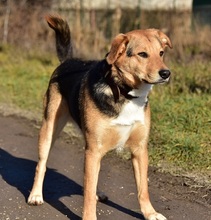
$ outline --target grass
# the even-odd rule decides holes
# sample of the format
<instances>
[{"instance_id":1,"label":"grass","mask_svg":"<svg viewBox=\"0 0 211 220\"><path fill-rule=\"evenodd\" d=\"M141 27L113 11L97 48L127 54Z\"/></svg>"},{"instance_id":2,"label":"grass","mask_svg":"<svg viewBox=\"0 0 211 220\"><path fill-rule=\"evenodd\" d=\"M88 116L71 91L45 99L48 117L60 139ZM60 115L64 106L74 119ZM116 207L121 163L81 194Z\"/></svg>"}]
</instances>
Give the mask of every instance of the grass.
<instances>
[{"instance_id":1,"label":"grass","mask_svg":"<svg viewBox=\"0 0 211 220\"><path fill-rule=\"evenodd\" d=\"M175 166L181 167L187 170L202 169L211 171L211 152L210 148L211 142L211 132L210 128L211 122L211 116L210 111L211 103L204 106L208 101L211 102L211 100L207 95L195 96L188 95L184 96L171 97L168 95L165 100L162 101L162 105L156 98L158 97L152 97L153 101L151 102L153 114L152 117L152 126L150 148L151 146L151 157L155 164L159 161L159 163L163 162L170 163Z\"/></svg>"},{"instance_id":2,"label":"grass","mask_svg":"<svg viewBox=\"0 0 211 220\"><path fill-rule=\"evenodd\" d=\"M38 111L42 108L42 103L41 101L48 83L51 74L58 62L55 57L48 55L49 56L41 55L38 53L33 54L27 53L23 54L22 51L18 50L14 52L11 48L4 49L0 54L0 74L1 80L0 87L0 102L6 103L5 102L14 104L21 108L29 110ZM44 57L48 57L47 59Z\"/></svg>"},{"instance_id":3,"label":"grass","mask_svg":"<svg viewBox=\"0 0 211 220\"><path fill-rule=\"evenodd\" d=\"M192 62L188 64L169 63L173 73L171 82L166 85L159 85L155 86L150 96L150 101L152 112L152 125L149 145L150 163L163 169L168 170L175 170L175 172L202 172L209 176L211 172L211 118L211 84L211 78L209 70L211 69L211 62ZM56 56L48 55L41 55L37 52L33 53L23 53L18 50L14 52L12 48L1 48L0 57L0 75L1 79L0 84L0 103L11 103L22 109L34 112L41 112L42 106L42 98L46 89L50 75L58 63Z\"/></svg>"},{"instance_id":4,"label":"grass","mask_svg":"<svg viewBox=\"0 0 211 220\"><path fill-rule=\"evenodd\" d=\"M152 125L150 143L150 152L151 162L156 165L173 167L178 170L189 171L204 171L211 174L211 128L211 105L210 86L211 78L208 71L211 67L211 63L198 63L191 63L188 65L171 65L173 70L173 78L169 85L155 87L151 97L152 119Z\"/></svg>"}]
</instances>

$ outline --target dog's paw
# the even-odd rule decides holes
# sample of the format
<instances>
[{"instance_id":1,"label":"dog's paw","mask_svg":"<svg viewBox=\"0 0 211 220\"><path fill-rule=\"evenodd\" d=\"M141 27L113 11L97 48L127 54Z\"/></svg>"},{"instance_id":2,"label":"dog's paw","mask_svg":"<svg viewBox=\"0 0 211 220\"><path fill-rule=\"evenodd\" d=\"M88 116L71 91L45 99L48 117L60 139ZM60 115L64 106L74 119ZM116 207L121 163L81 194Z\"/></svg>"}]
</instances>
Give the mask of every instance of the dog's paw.
<instances>
[{"instance_id":1,"label":"dog's paw","mask_svg":"<svg viewBox=\"0 0 211 220\"><path fill-rule=\"evenodd\" d=\"M40 205L44 203L42 195L30 195L28 199L28 204L31 205Z\"/></svg>"},{"instance_id":2,"label":"dog's paw","mask_svg":"<svg viewBox=\"0 0 211 220\"><path fill-rule=\"evenodd\" d=\"M166 220L168 219L161 214L156 212L152 214L149 215L149 217L148 215L146 219L149 220Z\"/></svg>"}]
</instances>

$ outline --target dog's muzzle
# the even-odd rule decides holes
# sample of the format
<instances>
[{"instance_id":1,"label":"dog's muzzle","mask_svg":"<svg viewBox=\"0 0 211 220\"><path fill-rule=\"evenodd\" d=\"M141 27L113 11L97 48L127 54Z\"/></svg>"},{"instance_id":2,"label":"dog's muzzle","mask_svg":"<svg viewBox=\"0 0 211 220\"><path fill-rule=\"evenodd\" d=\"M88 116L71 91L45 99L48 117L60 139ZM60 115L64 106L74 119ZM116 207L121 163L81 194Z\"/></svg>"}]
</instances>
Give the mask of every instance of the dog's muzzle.
<instances>
[{"instance_id":1,"label":"dog's muzzle","mask_svg":"<svg viewBox=\"0 0 211 220\"><path fill-rule=\"evenodd\" d=\"M161 78L165 80L169 78L171 74L171 72L170 71L166 69L163 69L159 71L159 74Z\"/></svg>"}]
</instances>

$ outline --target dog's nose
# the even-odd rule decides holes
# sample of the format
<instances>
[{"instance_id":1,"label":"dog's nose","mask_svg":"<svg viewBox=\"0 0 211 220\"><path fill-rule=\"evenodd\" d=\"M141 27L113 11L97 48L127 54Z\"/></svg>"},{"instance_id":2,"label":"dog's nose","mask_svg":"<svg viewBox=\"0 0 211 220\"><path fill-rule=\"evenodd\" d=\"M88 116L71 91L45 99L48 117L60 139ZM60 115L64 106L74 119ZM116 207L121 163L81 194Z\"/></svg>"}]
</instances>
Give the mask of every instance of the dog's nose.
<instances>
[{"instance_id":1,"label":"dog's nose","mask_svg":"<svg viewBox=\"0 0 211 220\"><path fill-rule=\"evenodd\" d=\"M166 69L163 69L159 71L159 75L160 75L162 79L166 79L170 76L171 72L170 71Z\"/></svg>"}]
</instances>

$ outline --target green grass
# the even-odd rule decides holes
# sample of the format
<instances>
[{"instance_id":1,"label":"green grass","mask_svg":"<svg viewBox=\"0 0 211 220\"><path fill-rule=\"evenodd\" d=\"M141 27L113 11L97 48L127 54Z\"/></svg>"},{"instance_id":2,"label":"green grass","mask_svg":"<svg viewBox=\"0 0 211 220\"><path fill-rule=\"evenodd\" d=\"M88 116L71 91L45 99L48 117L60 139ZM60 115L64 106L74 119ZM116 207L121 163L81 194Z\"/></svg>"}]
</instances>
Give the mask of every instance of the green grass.
<instances>
[{"instance_id":1,"label":"green grass","mask_svg":"<svg viewBox=\"0 0 211 220\"><path fill-rule=\"evenodd\" d=\"M6 103L5 102L14 104L19 107L24 109L38 111L41 109L42 105L41 101L44 94L51 74L58 62L55 57L49 56L49 53L46 59L44 55L36 53L32 55L29 53L22 54L22 51L14 51L10 48L8 49L4 49L0 54L0 75L1 79L0 84L0 102Z\"/></svg>"},{"instance_id":2,"label":"green grass","mask_svg":"<svg viewBox=\"0 0 211 220\"><path fill-rule=\"evenodd\" d=\"M192 63L188 65L171 65L173 70L173 78L169 85L156 86L150 97L152 112L152 126L150 140L150 154L151 162L155 165L167 166L172 167L177 170L190 171L204 171L210 173L211 171L211 112L211 86L210 88L211 77L207 69L211 68L211 63L202 63Z\"/></svg>"},{"instance_id":3,"label":"green grass","mask_svg":"<svg viewBox=\"0 0 211 220\"><path fill-rule=\"evenodd\" d=\"M150 96L150 101L152 112L152 125L149 145L150 153L150 163L156 166L162 167L168 170L173 169L184 172L188 171L211 173L211 80L210 71L211 67L211 62L192 62L188 64L169 63L173 73L171 83L164 85L155 85ZM0 103L11 103L23 109L36 112L41 112L42 106L42 98L45 92L49 78L52 72L58 63L57 57L48 54L42 55L38 53L23 53L20 51L13 51L12 48L1 48L0 55Z\"/></svg>"}]
</instances>

